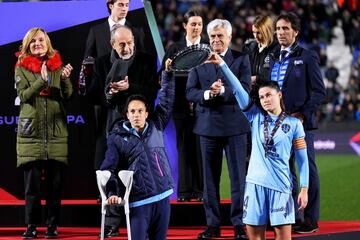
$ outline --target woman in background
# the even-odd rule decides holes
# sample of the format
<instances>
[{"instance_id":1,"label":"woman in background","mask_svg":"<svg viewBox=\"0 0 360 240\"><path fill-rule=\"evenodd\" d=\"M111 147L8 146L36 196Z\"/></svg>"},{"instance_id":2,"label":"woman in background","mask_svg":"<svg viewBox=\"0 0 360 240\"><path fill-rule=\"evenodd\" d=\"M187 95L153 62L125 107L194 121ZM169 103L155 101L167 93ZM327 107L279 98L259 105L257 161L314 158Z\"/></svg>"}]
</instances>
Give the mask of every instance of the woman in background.
<instances>
[{"instance_id":1,"label":"woman in background","mask_svg":"<svg viewBox=\"0 0 360 240\"><path fill-rule=\"evenodd\" d=\"M270 58L269 56L276 47L279 46L274 35L274 27L273 20L268 16L256 16L253 21L252 30L254 39L251 39L246 42L243 51L248 54L251 66L251 78L252 86L250 94L250 98L258 105L261 105L258 101L258 92L259 86L262 82L267 81L270 75L270 67L269 62ZM248 138L248 158L251 150L251 137L249 133Z\"/></svg>"},{"instance_id":2,"label":"woman in background","mask_svg":"<svg viewBox=\"0 0 360 240\"><path fill-rule=\"evenodd\" d=\"M269 71L269 56L276 46L279 46L274 35L274 27L273 20L268 16L256 16L253 22L252 29L254 40L250 40L244 47L244 51L249 54L250 61L251 65L252 74L251 78L252 82L252 91L250 95L254 99L256 99L258 90L258 85L264 81L268 81Z\"/></svg>"},{"instance_id":3,"label":"woman in background","mask_svg":"<svg viewBox=\"0 0 360 240\"><path fill-rule=\"evenodd\" d=\"M48 35L42 28L33 28L28 31L23 39L15 69L15 80L17 93L21 101L17 135L17 166L24 170L25 199L25 222L28 226L22 237L26 239L37 238L37 225L41 223L41 186L44 178L46 206L46 221L47 229L45 237L50 238L58 237L57 226L59 222L61 195L62 171L68 160L68 140L67 119L62 102L70 98L73 90L69 76L73 67L69 64L63 67L60 55L52 46Z\"/></svg>"},{"instance_id":4,"label":"woman in background","mask_svg":"<svg viewBox=\"0 0 360 240\"><path fill-rule=\"evenodd\" d=\"M193 132L194 122L193 104L186 99L186 84L188 76L188 73L175 74L175 99L172 118L176 129L176 143L178 155L178 174L177 197L177 201L181 202L185 202L193 200L198 201L203 201L203 182L201 157L199 139ZM162 69L165 69L165 61L169 58L173 59L176 54L187 47L198 44L207 44L208 41L202 37L203 21L201 14L194 10L190 10L183 16L183 27L185 31L184 35L179 41L172 44L166 52L164 58L163 57Z\"/></svg>"}]
</instances>

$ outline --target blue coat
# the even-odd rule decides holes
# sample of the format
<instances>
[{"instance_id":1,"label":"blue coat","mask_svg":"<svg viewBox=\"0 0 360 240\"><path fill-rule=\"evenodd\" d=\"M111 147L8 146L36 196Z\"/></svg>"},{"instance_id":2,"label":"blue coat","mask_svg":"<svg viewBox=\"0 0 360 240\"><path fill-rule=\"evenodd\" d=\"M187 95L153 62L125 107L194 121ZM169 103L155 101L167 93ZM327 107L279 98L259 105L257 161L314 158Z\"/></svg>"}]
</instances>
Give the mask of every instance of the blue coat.
<instances>
[{"instance_id":1,"label":"blue coat","mask_svg":"<svg viewBox=\"0 0 360 240\"><path fill-rule=\"evenodd\" d=\"M289 62L284 79L282 90L285 107L286 111L290 113L301 113L304 117L304 129L307 130L317 129L318 125L315 114L325 99L326 95L325 88L319 65L319 60L317 54L314 52L303 48L298 45L292 50L290 55L288 56ZM279 48L271 55L270 62L270 73L276 61L278 61L280 49ZM271 79L271 74L268 78Z\"/></svg>"},{"instance_id":2,"label":"blue coat","mask_svg":"<svg viewBox=\"0 0 360 240\"><path fill-rule=\"evenodd\" d=\"M156 107L151 120L147 120L147 127L140 136L131 131L130 123L126 120L118 121L115 125L108 138L108 149L100 169L103 170L111 170L112 175L107 184L107 188L108 196L115 195L122 196L124 189L117 176L117 171L126 169L134 171L134 176L133 185L130 196L130 202L142 200L162 193L173 188L174 184L169 163L164 144L164 130L168 122L171 115L174 98L174 83L171 73L163 73L162 80L162 88L159 94L159 103Z\"/></svg>"},{"instance_id":3,"label":"blue coat","mask_svg":"<svg viewBox=\"0 0 360 240\"><path fill-rule=\"evenodd\" d=\"M213 64L203 64L192 70L189 75L186 88L186 95L188 100L196 103L195 110L196 121L194 127L194 133L203 136L221 137L232 136L246 133L250 131L249 123L239 107L230 87L229 83L227 83L220 70L220 69ZM224 57L224 60L230 68L233 73L237 76L245 90L249 93L251 84L251 69L248 55L243 54L234 50L228 49ZM218 96L212 99L204 100L204 92L210 89L210 87L219 77L224 82L225 92L223 96Z\"/></svg>"}]
</instances>

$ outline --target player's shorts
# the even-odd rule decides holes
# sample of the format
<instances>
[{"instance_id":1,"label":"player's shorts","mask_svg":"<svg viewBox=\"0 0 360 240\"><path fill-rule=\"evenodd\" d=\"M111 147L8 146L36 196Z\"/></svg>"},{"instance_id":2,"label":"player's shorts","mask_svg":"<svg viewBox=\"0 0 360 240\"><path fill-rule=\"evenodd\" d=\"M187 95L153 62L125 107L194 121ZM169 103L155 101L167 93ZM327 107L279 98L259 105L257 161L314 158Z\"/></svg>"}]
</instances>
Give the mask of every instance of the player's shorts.
<instances>
[{"instance_id":1,"label":"player's shorts","mask_svg":"<svg viewBox=\"0 0 360 240\"><path fill-rule=\"evenodd\" d=\"M269 218L271 226L284 225L291 224L295 223L295 219L294 204L293 199L290 193L285 193L281 192L258 185L251 183L247 182L244 196L243 213L243 223L250 225L266 225Z\"/></svg>"}]
</instances>

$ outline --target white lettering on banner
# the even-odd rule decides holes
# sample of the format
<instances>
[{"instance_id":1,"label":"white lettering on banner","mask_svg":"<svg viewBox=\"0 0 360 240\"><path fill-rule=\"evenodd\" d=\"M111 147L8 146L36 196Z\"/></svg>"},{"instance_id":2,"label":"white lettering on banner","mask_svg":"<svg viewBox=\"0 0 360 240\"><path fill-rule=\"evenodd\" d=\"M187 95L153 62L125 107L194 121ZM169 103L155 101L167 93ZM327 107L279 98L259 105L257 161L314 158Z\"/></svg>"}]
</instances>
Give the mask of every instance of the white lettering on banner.
<instances>
[{"instance_id":1,"label":"white lettering on banner","mask_svg":"<svg viewBox=\"0 0 360 240\"><path fill-rule=\"evenodd\" d=\"M0 116L0 125L17 125L18 123L18 116ZM83 116L81 115L67 115L67 123L70 124L77 124L75 125L85 124L85 120Z\"/></svg>"},{"instance_id":2,"label":"white lettering on banner","mask_svg":"<svg viewBox=\"0 0 360 240\"><path fill-rule=\"evenodd\" d=\"M68 115L67 118L67 122L70 123L81 124L85 124L85 122L82 116L83 115L76 115L78 116L72 115Z\"/></svg>"},{"instance_id":3,"label":"white lettering on banner","mask_svg":"<svg viewBox=\"0 0 360 240\"><path fill-rule=\"evenodd\" d=\"M331 140L318 140L314 142L314 148L317 150L334 150L336 146L336 145L335 141Z\"/></svg>"},{"instance_id":4,"label":"white lettering on banner","mask_svg":"<svg viewBox=\"0 0 360 240\"><path fill-rule=\"evenodd\" d=\"M14 125L16 124L17 126L18 122L18 116L0 116L0 125Z\"/></svg>"}]
</instances>

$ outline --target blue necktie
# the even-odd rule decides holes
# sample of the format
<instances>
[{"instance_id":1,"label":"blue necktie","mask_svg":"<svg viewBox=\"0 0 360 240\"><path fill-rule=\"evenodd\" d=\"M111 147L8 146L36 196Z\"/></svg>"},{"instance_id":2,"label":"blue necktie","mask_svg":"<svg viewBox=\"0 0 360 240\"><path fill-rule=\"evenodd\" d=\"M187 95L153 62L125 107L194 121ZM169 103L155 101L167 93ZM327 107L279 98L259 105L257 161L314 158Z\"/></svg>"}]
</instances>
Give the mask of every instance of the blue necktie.
<instances>
[{"instance_id":1,"label":"blue necktie","mask_svg":"<svg viewBox=\"0 0 360 240\"><path fill-rule=\"evenodd\" d=\"M285 58L288 52L286 51L288 50L281 50L280 55L280 61L283 61Z\"/></svg>"}]
</instances>

